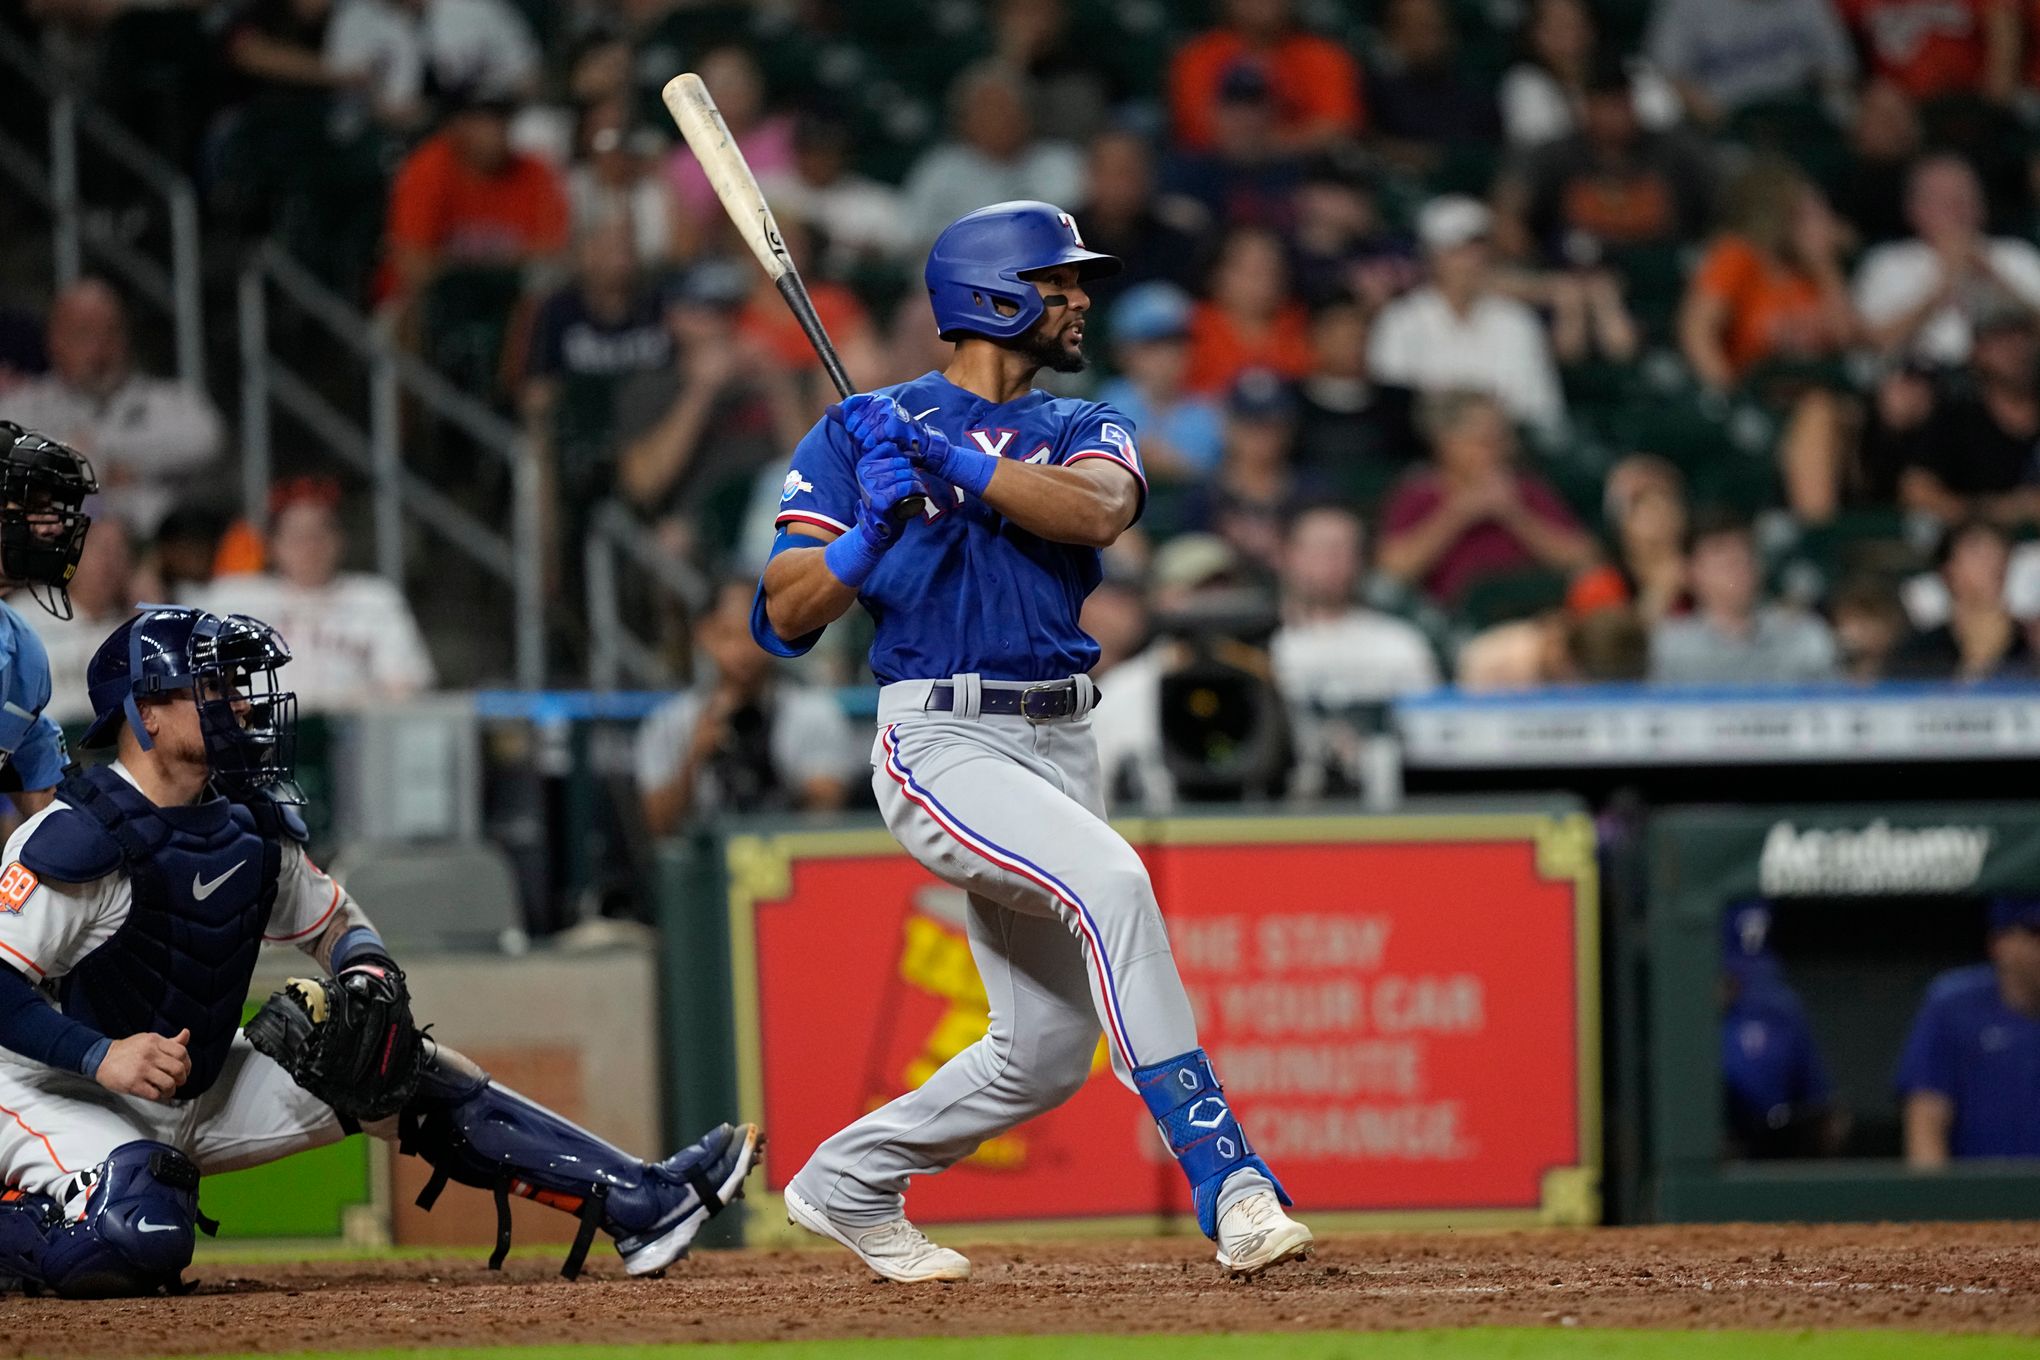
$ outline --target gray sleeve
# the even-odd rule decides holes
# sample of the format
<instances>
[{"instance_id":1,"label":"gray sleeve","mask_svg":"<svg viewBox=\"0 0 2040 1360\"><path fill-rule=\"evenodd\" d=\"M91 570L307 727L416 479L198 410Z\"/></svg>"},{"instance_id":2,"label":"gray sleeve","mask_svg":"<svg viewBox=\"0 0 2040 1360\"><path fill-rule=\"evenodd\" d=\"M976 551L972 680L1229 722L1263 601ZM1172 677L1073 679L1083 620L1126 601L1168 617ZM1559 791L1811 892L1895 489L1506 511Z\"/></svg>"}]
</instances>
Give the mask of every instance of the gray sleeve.
<instances>
[{"instance_id":1,"label":"gray sleeve","mask_svg":"<svg viewBox=\"0 0 2040 1360\"><path fill-rule=\"evenodd\" d=\"M780 710L771 741L773 755L783 777L797 786L813 779L833 779L847 782L854 778L864 758L855 731L833 694L821 690L784 688Z\"/></svg>"},{"instance_id":2,"label":"gray sleeve","mask_svg":"<svg viewBox=\"0 0 2040 1360\"><path fill-rule=\"evenodd\" d=\"M680 771L686 744L693 730L699 708L698 699L691 693L681 693L656 710L640 725L635 742L635 769L640 793L649 793L670 783Z\"/></svg>"}]
</instances>

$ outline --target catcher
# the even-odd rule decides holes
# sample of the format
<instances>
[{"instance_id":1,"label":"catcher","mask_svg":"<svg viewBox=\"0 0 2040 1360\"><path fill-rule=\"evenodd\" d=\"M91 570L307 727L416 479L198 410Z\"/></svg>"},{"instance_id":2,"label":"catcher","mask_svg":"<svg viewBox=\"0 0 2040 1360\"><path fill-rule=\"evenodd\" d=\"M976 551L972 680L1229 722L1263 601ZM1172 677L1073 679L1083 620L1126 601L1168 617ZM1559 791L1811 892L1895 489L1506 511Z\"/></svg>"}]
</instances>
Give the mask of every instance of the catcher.
<instances>
[{"instance_id":1,"label":"catcher","mask_svg":"<svg viewBox=\"0 0 2040 1360\"><path fill-rule=\"evenodd\" d=\"M723 1124L667 1161L645 1164L495 1083L471 1063L413 1028L403 975L361 909L307 857L291 773L296 701L276 683L290 652L265 623L184 608L147 606L100 645L87 670L94 719L83 744L118 747L115 762L72 774L7 843L0 884L0 1280L75 1296L117 1296L178 1289L198 1231L212 1226L199 1209L200 1175L262 1164L366 1129L431 1165L426 1207L448 1178L495 1191L500 1229L496 1265L508 1245L508 1195L526 1196L579 1216L582 1226L564 1273L575 1275L597 1229L610 1234L629 1274L656 1272L684 1254L703 1223L739 1192L763 1142L756 1126ZM262 941L296 943L326 976L279 991L242 1032L239 1019Z\"/></svg>"}]
</instances>

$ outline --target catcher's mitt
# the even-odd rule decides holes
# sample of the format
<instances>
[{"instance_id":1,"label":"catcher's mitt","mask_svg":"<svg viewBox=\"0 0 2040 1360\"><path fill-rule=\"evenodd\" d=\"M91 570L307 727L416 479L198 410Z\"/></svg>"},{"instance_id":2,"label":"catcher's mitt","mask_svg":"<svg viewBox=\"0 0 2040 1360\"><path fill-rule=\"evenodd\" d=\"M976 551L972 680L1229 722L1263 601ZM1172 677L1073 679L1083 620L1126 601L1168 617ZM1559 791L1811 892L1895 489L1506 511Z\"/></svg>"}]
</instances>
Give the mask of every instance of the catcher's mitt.
<instances>
[{"instance_id":1,"label":"catcher's mitt","mask_svg":"<svg viewBox=\"0 0 2040 1360\"><path fill-rule=\"evenodd\" d=\"M354 966L327 980L291 979L268 999L244 1028L251 1045L278 1063L303 1087L343 1115L363 1123L396 1115L416 1091L424 1056L420 1034L413 1022L403 973L391 963L371 962Z\"/></svg>"}]
</instances>

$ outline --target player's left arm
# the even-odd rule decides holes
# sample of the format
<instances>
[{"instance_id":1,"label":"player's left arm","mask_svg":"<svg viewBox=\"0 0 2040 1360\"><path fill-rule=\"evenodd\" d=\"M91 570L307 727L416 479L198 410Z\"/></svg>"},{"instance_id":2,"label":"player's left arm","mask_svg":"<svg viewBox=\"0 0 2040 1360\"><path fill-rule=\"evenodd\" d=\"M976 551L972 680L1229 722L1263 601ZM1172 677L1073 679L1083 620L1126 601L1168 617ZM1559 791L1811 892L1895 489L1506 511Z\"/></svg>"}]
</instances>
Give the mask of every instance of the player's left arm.
<instances>
[{"instance_id":1,"label":"player's left arm","mask_svg":"<svg viewBox=\"0 0 2040 1360\"><path fill-rule=\"evenodd\" d=\"M1136 474L1122 464L1100 458L1061 466L1031 464L1012 459L1000 459L980 499L1021 528L1048 540L1102 549L1111 545L1137 518L1142 502L1142 487Z\"/></svg>"},{"instance_id":2,"label":"player's left arm","mask_svg":"<svg viewBox=\"0 0 2040 1360\"><path fill-rule=\"evenodd\" d=\"M264 935L265 943L291 943L315 961L324 974L335 975L371 956L393 963L394 959L361 906L340 885L296 845L285 846L285 860L269 930Z\"/></svg>"}]
</instances>

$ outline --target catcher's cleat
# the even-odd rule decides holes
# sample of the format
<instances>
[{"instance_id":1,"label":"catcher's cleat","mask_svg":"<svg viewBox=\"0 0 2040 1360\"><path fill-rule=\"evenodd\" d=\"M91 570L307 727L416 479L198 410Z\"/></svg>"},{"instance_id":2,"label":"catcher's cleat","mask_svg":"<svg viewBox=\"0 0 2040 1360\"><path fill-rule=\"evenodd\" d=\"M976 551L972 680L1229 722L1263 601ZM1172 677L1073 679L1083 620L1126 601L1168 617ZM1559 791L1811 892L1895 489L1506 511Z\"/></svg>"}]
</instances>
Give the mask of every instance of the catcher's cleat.
<instances>
[{"instance_id":1,"label":"catcher's cleat","mask_svg":"<svg viewBox=\"0 0 2040 1360\"><path fill-rule=\"evenodd\" d=\"M1290 1260L1307 1257L1315 1242L1308 1228L1287 1216L1273 1191L1259 1191L1236 1202L1219 1218L1217 1263L1234 1279L1251 1279L1271 1267Z\"/></svg>"},{"instance_id":2,"label":"catcher's cleat","mask_svg":"<svg viewBox=\"0 0 2040 1360\"><path fill-rule=\"evenodd\" d=\"M649 1178L672 1186L676 1195L684 1196L682 1216L649 1234L617 1237L616 1247L628 1274L635 1276L653 1273L684 1257L702 1226L732 1200L743 1196L743 1181L756 1164L765 1140L757 1124L721 1125L688 1148L649 1168Z\"/></svg>"},{"instance_id":3,"label":"catcher's cleat","mask_svg":"<svg viewBox=\"0 0 2040 1360\"><path fill-rule=\"evenodd\" d=\"M789 1222L844 1245L881 1278L902 1283L967 1281L971 1268L967 1258L955 1251L936 1245L903 1217L874 1227L839 1226L790 1187L784 1192Z\"/></svg>"}]
</instances>

